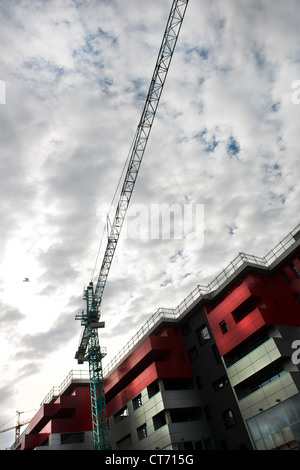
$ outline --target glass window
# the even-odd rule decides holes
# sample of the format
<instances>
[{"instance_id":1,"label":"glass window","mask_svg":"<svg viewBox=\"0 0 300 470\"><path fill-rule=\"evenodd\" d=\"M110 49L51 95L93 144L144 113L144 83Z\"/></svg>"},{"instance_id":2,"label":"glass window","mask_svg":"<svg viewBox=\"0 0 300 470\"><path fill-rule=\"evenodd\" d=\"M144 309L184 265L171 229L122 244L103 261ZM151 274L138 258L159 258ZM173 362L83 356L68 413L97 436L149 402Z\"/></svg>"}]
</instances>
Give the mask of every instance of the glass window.
<instances>
[{"instance_id":1,"label":"glass window","mask_svg":"<svg viewBox=\"0 0 300 470\"><path fill-rule=\"evenodd\" d=\"M205 343L210 340L211 336L208 328L206 324L203 324L201 327L196 330L199 341L201 345Z\"/></svg>"},{"instance_id":2,"label":"glass window","mask_svg":"<svg viewBox=\"0 0 300 470\"><path fill-rule=\"evenodd\" d=\"M287 285L291 285L291 281L290 280L286 273L284 271L280 271L282 272L280 273L283 278L287 284Z\"/></svg>"},{"instance_id":3,"label":"glass window","mask_svg":"<svg viewBox=\"0 0 300 470\"><path fill-rule=\"evenodd\" d=\"M234 415L231 409L228 409L222 413L224 422L227 429L235 425L236 423L234 416Z\"/></svg>"},{"instance_id":4,"label":"glass window","mask_svg":"<svg viewBox=\"0 0 300 470\"><path fill-rule=\"evenodd\" d=\"M240 322L242 320L250 313L255 309L258 304L259 300L259 297L252 295L243 302L234 310L232 312L233 317L236 323Z\"/></svg>"},{"instance_id":5,"label":"glass window","mask_svg":"<svg viewBox=\"0 0 300 470\"><path fill-rule=\"evenodd\" d=\"M280 429L286 427L288 424L287 420L283 412L282 411L282 407L280 407L279 405L274 407L273 412L274 415L279 428Z\"/></svg>"},{"instance_id":6,"label":"glass window","mask_svg":"<svg viewBox=\"0 0 300 470\"><path fill-rule=\"evenodd\" d=\"M135 410L140 407L142 406L142 397L140 393L139 395L132 400L133 405L133 409Z\"/></svg>"},{"instance_id":7,"label":"glass window","mask_svg":"<svg viewBox=\"0 0 300 470\"><path fill-rule=\"evenodd\" d=\"M157 381L155 381L147 387L148 395L149 400L151 398L156 394L159 392L159 386Z\"/></svg>"},{"instance_id":8,"label":"glass window","mask_svg":"<svg viewBox=\"0 0 300 470\"><path fill-rule=\"evenodd\" d=\"M154 416L153 416L152 420L153 420L154 429L156 430L160 428L166 424L165 414L164 411L161 411L161 412Z\"/></svg>"},{"instance_id":9,"label":"glass window","mask_svg":"<svg viewBox=\"0 0 300 470\"><path fill-rule=\"evenodd\" d=\"M137 434L138 440L141 440L147 437L147 428L146 423L144 424L138 428L137 429Z\"/></svg>"},{"instance_id":10,"label":"glass window","mask_svg":"<svg viewBox=\"0 0 300 470\"><path fill-rule=\"evenodd\" d=\"M114 414L114 419L115 423L118 423L129 415L129 411L128 410L127 405Z\"/></svg>"},{"instance_id":11,"label":"glass window","mask_svg":"<svg viewBox=\"0 0 300 470\"><path fill-rule=\"evenodd\" d=\"M289 266L290 266L290 268L296 277L298 278L300 277L300 273L297 268L292 262Z\"/></svg>"},{"instance_id":12,"label":"glass window","mask_svg":"<svg viewBox=\"0 0 300 470\"><path fill-rule=\"evenodd\" d=\"M215 391L217 391L223 388L228 384L228 380L226 376L224 376L214 382L213 383L213 387Z\"/></svg>"},{"instance_id":13,"label":"glass window","mask_svg":"<svg viewBox=\"0 0 300 470\"><path fill-rule=\"evenodd\" d=\"M288 424L293 424L298 421L298 420L293 410L289 401L284 401L283 403L282 401L280 408L281 406L283 410L288 422Z\"/></svg>"},{"instance_id":14,"label":"glass window","mask_svg":"<svg viewBox=\"0 0 300 470\"><path fill-rule=\"evenodd\" d=\"M257 441L261 439L261 435L255 418L251 418L253 419L248 420L247 424L251 435L254 441Z\"/></svg>"},{"instance_id":15,"label":"glass window","mask_svg":"<svg viewBox=\"0 0 300 470\"><path fill-rule=\"evenodd\" d=\"M294 411L295 412L298 419L298 422L300 422L300 394L298 394L294 396L289 400Z\"/></svg>"},{"instance_id":16,"label":"glass window","mask_svg":"<svg viewBox=\"0 0 300 470\"><path fill-rule=\"evenodd\" d=\"M228 328L226 323L227 322L223 321L220 323L220 327L223 334L227 333L228 332Z\"/></svg>"},{"instance_id":17,"label":"glass window","mask_svg":"<svg viewBox=\"0 0 300 470\"><path fill-rule=\"evenodd\" d=\"M294 399L299 402L299 395L291 399L287 400L256 416L247 421L247 423L250 433L255 444L255 448L259 450L264 449L270 450L273 449L293 448L297 445L296 441L300 436L300 423L293 407Z\"/></svg>"}]
</instances>

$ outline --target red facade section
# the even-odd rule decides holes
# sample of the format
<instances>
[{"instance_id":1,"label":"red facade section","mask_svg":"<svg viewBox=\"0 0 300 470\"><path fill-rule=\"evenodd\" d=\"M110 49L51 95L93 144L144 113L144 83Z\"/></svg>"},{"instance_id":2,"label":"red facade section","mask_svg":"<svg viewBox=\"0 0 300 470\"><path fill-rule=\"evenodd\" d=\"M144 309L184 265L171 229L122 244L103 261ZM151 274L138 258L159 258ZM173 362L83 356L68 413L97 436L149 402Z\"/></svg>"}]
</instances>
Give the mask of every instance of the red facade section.
<instances>
[{"instance_id":1,"label":"red facade section","mask_svg":"<svg viewBox=\"0 0 300 470\"><path fill-rule=\"evenodd\" d=\"M23 436L21 446L21 450L29 450L42 445L50 434L61 433L65 433L91 431L92 427L89 384L77 386L74 384L70 395L61 395L54 403L44 404L32 419L29 428L29 433Z\"/></svg>"},{"instance_id":2,"label":"red facade section","mask_svg":"<svg viewBox=\"0 0 300 470\"><path fill-rule=\"evenodd\" d=\"M205 307L210 326L220 353L223 356L232 350L266 325L275 325L300 326L300 305L299 301L300 287L300 257L296 256L271 276L267 271L261 270L261 274L249 273L232 289L228 291L224 298L215 305L209 305Z\"/></svg>"},{"instance_id":3,"label":"red facade section","mask_svg":"<svg viewBox=\"0 0 300 470\"><path fill-rule=\"evenodd\" d=\"M190 378L194 376L188 357L185 345L180 328L165 327L155 336L149 336L107 377L104 384L106 397L107 415L109 417L119 410L145 388L159 378ZM69 389L52 403L42 405L30 423L29 432L22 438L21 450L28 450L40 446L52 434L92 431L92 424L89 383L78 385L74 383Z\"/></svg>"},{"instance_id":4,"label":"red facade section","mask_svg":"<svg viewBox=\"0 0 300 470\"><path fill-rule=\"evenodd\" d=\"M155 336L149 336L126 358L118 368L110 374L105 381L105 388L107 411L108 418L124 406L127 402L133 398L153 382L159 378L190 378L194 376L192 368L188 359L186 348L180 329L175 327L165 327Z\"/></svg>"}]
</instances>

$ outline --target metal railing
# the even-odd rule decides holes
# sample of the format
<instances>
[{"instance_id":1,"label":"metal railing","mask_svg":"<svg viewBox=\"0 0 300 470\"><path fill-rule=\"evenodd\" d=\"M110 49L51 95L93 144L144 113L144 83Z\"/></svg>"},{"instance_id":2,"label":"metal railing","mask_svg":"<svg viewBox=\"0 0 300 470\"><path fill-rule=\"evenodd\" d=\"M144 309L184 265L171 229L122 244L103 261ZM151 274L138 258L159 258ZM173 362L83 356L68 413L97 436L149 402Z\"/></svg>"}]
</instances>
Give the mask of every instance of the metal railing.
<instances>
[{"instance_id":1,"label":"metal railing","mask_svg":"<svg viewBox=\"0 0 300 470\"><path fill-rule=\"evenodd\" d=\"M52 388L41 403L40 405L51 403L52 400L60 396L68 387L73 381L80 380L84 381L89 382L89 372L82 370L71 370L60 386L56 386ZM20 436L13 444L10 449L15 450L20 444L24 435L29 432L30 424L29 424L20 435Z\"/></svg>"},{"instance_id":2,"label":"metal railing","mask_svg":"<svg viewBox=\"0 0 300 470\"><path fill-rule=\"evenodd\" d=\"M89 372L84 370L71 370L60 386L56 386L52 388L41 403L40 406L50 403L56 398L60 396L68 387L73 381L77 381L80 380L85 381L89 381Z\"/></svg>"},{"instance_id":3,"label":"metal railing","mask_svg":"<svg viewBox=\"0 0 300 470\"><path fill-rule=\"evenodd\" d=\"M295 236L300 230L300 222L290 233L263 257L248 254L241 252L206 286L198 285L176 308L159 308L139 330L110 362L104 369L104 377L106 377L129 353L160 319L175 320L197 300L200 301L205 295L209 295L222 285L244 265L249 264L264 267L268 267L290 248L295 242Z\"/></svg>"}]
</instances>

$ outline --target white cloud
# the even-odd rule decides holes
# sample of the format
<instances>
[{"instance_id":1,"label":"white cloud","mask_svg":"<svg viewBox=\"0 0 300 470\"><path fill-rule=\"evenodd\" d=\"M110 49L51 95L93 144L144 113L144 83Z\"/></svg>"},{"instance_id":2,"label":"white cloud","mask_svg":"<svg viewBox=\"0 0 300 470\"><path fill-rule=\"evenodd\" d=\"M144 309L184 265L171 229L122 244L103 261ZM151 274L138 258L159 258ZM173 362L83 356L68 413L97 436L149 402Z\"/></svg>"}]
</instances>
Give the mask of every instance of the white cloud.
<instances>
[{"instance_id":1,"label":"white cloud","mask_svg":"<svg viewBox=\"0 0 300 470\"><path fill-rule=\"evenodd\" d=\"M2 356L1 373L7 392L0 411L0 424L11 418L17 409L34 409L54 384L58 385L71 368L77 367L74 357L81 331L74 317L80 308L82 287L89 282L93 270L101 232L99 206L110 204L138 123L158 52L171 2L127 0L95 1L15 1L0 4L1 38L0 80L5 83L6 104L0 104L1 154L1 283ZM131 203L205 204L205 235L203 249L197 249L178 240L120 240L103 298L102 316L107 326L101 337L101 344L108 347L108 362L159 306L174 307L198 284L206 284L240 251L263 255L298 222L299 180L299 129L300 106L292 103L293 82L300 79L299 9L297 0L190 2ZM24 277L29 277L30 283L23 283Z\"/></svg>"}]
</instances>

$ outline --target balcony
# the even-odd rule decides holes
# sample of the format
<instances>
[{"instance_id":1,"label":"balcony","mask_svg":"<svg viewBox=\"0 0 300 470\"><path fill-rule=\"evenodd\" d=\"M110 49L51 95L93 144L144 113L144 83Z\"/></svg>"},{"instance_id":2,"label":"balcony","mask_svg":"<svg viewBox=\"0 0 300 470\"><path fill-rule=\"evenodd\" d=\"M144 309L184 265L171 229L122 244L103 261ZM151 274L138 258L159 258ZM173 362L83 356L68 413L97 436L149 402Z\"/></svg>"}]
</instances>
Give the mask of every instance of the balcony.
<instances>
[{"instance_id":1,"label":"balcony","mask_svg":"<svg viewBox=\"0 0 300 470\"><path fill-rule=\"evenodd\" d=\"M299 389L300 381L298 375L300 373L294 374L298 376L295 378L293 373L287 373L266 385L262 388L252 393L239 401L239 406L244 420L247 420L263 411L268 409L289 398L299 393Z\"/></svg>"},{"instance_id":2,"label":"balcony","mask_svg":"<svg viewBox=\"0 0 300 470\"><path fill-rule=\"evenodd\" d=\"M281 357L281 353L277 345L276 339L271 338L252 351L246 356L236 362L231 366L227 369L227 373L232 386L234 387L240 383L247 379L273 362Z\"/></svg>"}]
</instances>

